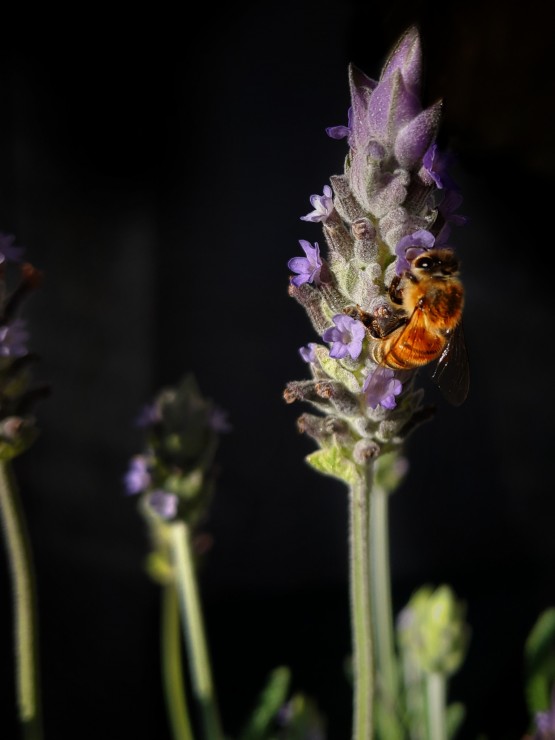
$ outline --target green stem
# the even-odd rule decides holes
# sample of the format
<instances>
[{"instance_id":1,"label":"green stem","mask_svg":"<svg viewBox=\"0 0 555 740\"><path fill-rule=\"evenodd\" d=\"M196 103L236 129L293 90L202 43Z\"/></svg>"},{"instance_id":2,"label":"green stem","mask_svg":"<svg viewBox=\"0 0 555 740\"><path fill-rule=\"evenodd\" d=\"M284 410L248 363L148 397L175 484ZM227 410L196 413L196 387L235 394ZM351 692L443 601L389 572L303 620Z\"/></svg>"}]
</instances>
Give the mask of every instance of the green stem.
<instances>
[{"instance_id":1,"label":"green stem","mask_svg":"<svg viewBox=\"0 0 555 740\"><path fill-rule=\"evenodd\" d=\"M192 689L200 707L205 740L224 740L220 724L219 715L212 679L210 663L199 594L190 541L190 530L184 522L175 522L170 525L170 539L173 559L176 575L176 585L181 611L182 623L190 664Z\"/></svg>"},{"instance_id":2,"label":"green stem","mask_svg":"<svg viewBox=\"0 0 555 740\"><path fill-rule=\"evenodd\" d=\"M181 639L178 598L174 584L171 583L163 587L162 600L162 639L161 643L162 655L162 668L166 700L172 733L174 740L193 740L193 734L190 723L186 698L186 690L183 678L181 651Z\"/></svg>"},{"instance_id":3,"label":"green stem","mask_svg":"<svg viewBox=\"0 0 555 740\"><path fill-rule=\"evenodd\" d=\"M430 673L426 675L426 689L428 713L428 740L447 740L446 714L445 710L446 706L446 683L445 676L440 673Z\"/></svg>"},{"instance_id":4,"label":"green stem","mask_svg":"<svg viewBox=\"0 0 555 740\"><path fill-rule=\"evenodd\" d=\"M350 577L353 654L354 705L353 716L353 740L370 740L373 736L373 706L374 682L369 567L370 562L368 537L369 529L369 492L370 473L350 486Z\"/></svg>"},{"instance_id":5,"label":"green stem","mask_svg":"<svg viewBox=\"0 0 555 740\"><path fill-rule=\"evenodd\" d=\"M41 740L42 734L38 679L38 660L35 587L31 551L23 514L19 500L16 483L9 462L0 462L0 518L2 522L13 588L14 636L16 664L16 694L19 711L19 716L25 740Z\"/></svg>"},{"instance_id":6,"label":"green stem","mask_svg":"<svg viewBox=\"0 0 555 740\"><path fill-rule=\"evenodd\" d=\"M377 689L389 719L388 730L388 740L395 740L403 737L403 731L400 725L394 721L398 699L398 678L394 638L389 547L388 494L386 490L374 484L371 497L370 533L371 563L370 572L374 631L373 635L376 646L376 665Z\"/></svg>"}]
</instances>

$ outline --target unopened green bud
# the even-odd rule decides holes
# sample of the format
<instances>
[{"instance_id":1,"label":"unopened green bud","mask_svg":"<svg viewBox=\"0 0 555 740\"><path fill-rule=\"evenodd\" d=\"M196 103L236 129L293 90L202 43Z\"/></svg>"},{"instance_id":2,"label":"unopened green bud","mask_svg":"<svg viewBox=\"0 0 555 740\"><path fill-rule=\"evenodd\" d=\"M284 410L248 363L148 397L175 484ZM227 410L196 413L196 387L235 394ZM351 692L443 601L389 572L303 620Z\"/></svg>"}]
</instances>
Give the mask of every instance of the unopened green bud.
<instances>
[{"instance_id":1,"label":"unopened green bud","mask_svg":"<svg viewBox=\"0 0 555 740\"><path fill-rule=\"evenodd\" d=\"M405 608L399 615L397 626L399 643L402 649L413 664L425 673L440 673L447 676L456 672L463 662L468 644L469 630L465 620L466 607L462 602L458 601L449 586L444 585L434 590L430 587L423 587L414 594Z\"/></svg>"}]
</instances>

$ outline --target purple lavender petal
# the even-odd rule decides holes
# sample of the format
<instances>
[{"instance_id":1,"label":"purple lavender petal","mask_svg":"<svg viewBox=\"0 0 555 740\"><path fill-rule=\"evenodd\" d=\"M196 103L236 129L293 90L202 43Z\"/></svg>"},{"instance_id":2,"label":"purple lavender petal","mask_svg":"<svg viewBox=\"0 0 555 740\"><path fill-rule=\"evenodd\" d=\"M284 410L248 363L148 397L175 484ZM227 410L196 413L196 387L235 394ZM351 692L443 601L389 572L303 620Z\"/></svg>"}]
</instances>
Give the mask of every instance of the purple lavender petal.
<instances>
[{"instance_id":1,"label":"purple lavender petal","mask_svg":"<svg viewBox=\"0 0 555 740\"><path fill-rule=\"evenodd\" d=\"M323 189L323 195L311 195L310 202L314 209L312 212L302 217L300 220L312 222L325 222L332 212L334 207L333 202L333 194L330 185L325 185Z\"/></svg>"},{"instance_id":2,"label":"purple lavender petal","mask_svg":"<svg viewBox=\"0 0 555 740\"><path fill-rule=\"evenodd\" d=\"M396 274L400 275L406 270L410 269L410 263L408 257L408 249L416 249L410 256L411 260L424 251L433 248L436 238L428 230L418 230L412 234L402 237L397 244L394 251L397 255Z\"/></svg>"},{"instance_id":3,"label":"purple lavender petal","mask_svg":"<svg viewBox=\"0 0 555 740\"><path fill-rule=\"evenodd\" d=\"M151 482L151 478L146 459L143 455L135 455L130 461L128 470L124 477L124 485L127 493L131 495L139 493L147 489Z\"/></svg>"},{"instance_id":4,"label":"purple lavender petal","mask_svg":"<svg viewBox=\"0 0 555 740\"><path fill-rule=\"evenodd\" d=\"M160 490L153 491L148 497L148 504L162 519L171 519L176 516L178 505L178 497L174 494L158 489Z\"/></svg>"},{"instance_id":5,"label":"purple lavender petal","mask_svg":"<svg viewBox=\"0 0 555 740\"><path fill-rule=\"evenodd\" d=\"M318 345L315 343L310 343L306 346L304 346L299 349L299 353L303 360L308 363L313 363L317 361L315 350Z\"/></svg>"},{"instance_id":6,"label":"purple lavender petal","mask_svg":"<svg viewBox=\"0 0 555 740\"><path fill-rule=\"evenodd\" d=\"M436 134L440 119L441 111L441 101L424 110L400 130L397 136L394 149L396 158L400 165L406 169L412 168L424 156Z\"/></svg>"},{"instance_id":7,"label":"purple lavender petal","mask_svg":"<svg viewBox=\"0 0 555 740\"><path fill-rule=\"evenodd\" d=\"M209 412L208 423L209 428L218 433L227 433L231 431L232 427L228 419L228 412L218 407L215 407Z\"/></svg>"},{"instance_id":8,"label":"purple lavender petal","mask_svg":"<svg viewBox=\"0 0 555 740\"><path fill-rule=\"evenodd\" d=\"M366 332L364 325L359 321L350 317L345 314L337 314L332 319L335 325L325 330L323 334L324 341L333 343L330 352L330 357L337 359L343 359L348 353L353 360L358 358L362 350L362 345Z\"/></svg>"},{"instance_id":9,"label":"purple lavender petal","mask_svg":"<svg viewBox=\"0 0 555 740\"><path fill-rule=\"evenodd\" d=\"M336 139L341 139L347 137L350 144L350 140L352 128L352 121L353 115L352 106L348 110L348 125L346 126L339 125L339 126L330 127L326 128L326 132L331 138Z\"/></svg>"},{"instance_id":10,"label":"purple lavender petal","mask_svg":"<svg viewBox=\"0 0 555 740\"><path fill-rule=\"evenodd\" d=\"M13 243L16 238L12 235L0 233L0 264L6 261L17 262L21 261L25 248L16 246Z\"/></svg>"},{"instance_id":11,"label":"purple lavender petal","mask_svg":"<svg viewBox=\"0 0 555 740\"><path fill-rule=\"evenodd\" d=\"M29 339L29 333L26 328L26 322L22 319L16 319L10 324L0 325L0 357L20 357L26 355L28 351L26 346Z\"/></svg>"},{"instance_id":12,"label":"purple lavender petal","mask_svg":"<svg viewBox=\"0 0 555 740\"><path fill-rule=\"evenodd\" d=\"M379 405L386 409L390 410L396 407L396 401L395 397L401 393L402 389L402 383L394 377L394 370L378 366L376 370L365 379L362 390L366 397L368 405L374 409Z\"/></svg>"},{"instance_id":13,"label":"purple lavender petal","mask_svg":"<svg viewBox=\"0 0 555 740\"><path fill-rule=\"evenodd\" d=\"M307 256L306 258L299 257L295 257L289 260L287 264L290 270L299 274L291 279L291 282L297 287L307 282L318 284L320 279L320 273L322 266L318 243L314 243L314 248L307 240L299 240L300 244Z\"/></svg>"},{"instance_id":14,"label":"purple lavender petal","mask_svg":"<svg viewBox=\"0 0 555 740\"><path fill-rule=\"evenodd\" d=\"M368 110L369 133L387 147L392 146L398 131L407 124L421 112L421 105L418 97L407 88L400 71L396 70L392 75L380 82L371 97Z\"/></svg>"},{"instance_id":15,"label":"purple lavender petal","mask_svg":"<svg viewBox=\"0 0 555 740\"><path fill-rule=\"evenodd\" d=\"M399 41L385 63L381 78L384 79L393 75L396 70L400 70L406 83L415 93L419 92L421 76L421 50L420 37L417 28L413 26L407 31Z\"/></svg>"}]
</instances>

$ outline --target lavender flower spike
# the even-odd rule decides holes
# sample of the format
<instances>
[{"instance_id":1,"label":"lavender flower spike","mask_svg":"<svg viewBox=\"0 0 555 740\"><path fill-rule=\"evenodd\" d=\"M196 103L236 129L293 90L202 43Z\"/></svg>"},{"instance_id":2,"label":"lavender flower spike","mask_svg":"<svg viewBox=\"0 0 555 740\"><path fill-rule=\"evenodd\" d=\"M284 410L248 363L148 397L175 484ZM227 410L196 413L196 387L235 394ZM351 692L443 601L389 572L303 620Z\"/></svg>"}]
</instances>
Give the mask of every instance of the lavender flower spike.
<instances>
[{"instance_id":1,"label":"lavender flower spike","mask_svg":"<svg viewBox=\"0 0 555 740\"><path fill-rule=\"evenodd\" d=\"M315 242L314 247L306 240L298 240L306 255L306 258L299 257L295 257L289 260L288 266L291 271L298 273L291 280L294 286L298 287L306 282L318 284L320 280L320 274L322 266L320 255L319 245Z\"/></svg>"},{"instance_id":2,"label":"lavender flower spike","mask_svg":"<svg viewBox=\"0 0 555 740\"><path fill-rule=\"evenodd\" d=\"M330 176L331 189L311 199L315 210L301 220L320 222L328 252L321 256L319 246L300 240L306 256L290 259L290 293L305 309L317 335L331 344L329 351L321 345L306 345L300 351L311 373L311 380L295 382L295 394L288 389L284 395L286 402L305 401L326 417L320 425L313 420L300 426L318 442L319 449L307 458L316 469L348 481L365 474L359 450L377 450L376 456L401 450L404 437L430 416L422 404L423 391L415 387L418 370L388 364L388 351L382 343L399 324L396 319L409 321L405 307L391 301L390 289L393 280L410 272L415 258L423 252L439 247L453 249L446 241L450 225L463 222L453 211L458 204L454 185L446 170L449 159L439 149L436 140L441 111L440 100L425 108L420 97L422 71L421 44L417 27L411 27L402 36L389 55L377 82L353 65L349 65L348 78L351 99L348 114L348 126L337 126L326 129L331 138L347 140L343 173Z\"/></svg>"},{"instance_id":3,"label":"lavender flower spike","mask_svg":"<svg viewBox=\"0 0 555 740\"><path fill-rule=\"evenodd\" d=\"M314 209L312 212L302 217L300 220L312 222L325 222L332 212L334 207L333 204L332 191L329 185L325 185L323 189L323 195L319 195L315 194L310 197L310 202Z\"/></svg>"}]
</instances>

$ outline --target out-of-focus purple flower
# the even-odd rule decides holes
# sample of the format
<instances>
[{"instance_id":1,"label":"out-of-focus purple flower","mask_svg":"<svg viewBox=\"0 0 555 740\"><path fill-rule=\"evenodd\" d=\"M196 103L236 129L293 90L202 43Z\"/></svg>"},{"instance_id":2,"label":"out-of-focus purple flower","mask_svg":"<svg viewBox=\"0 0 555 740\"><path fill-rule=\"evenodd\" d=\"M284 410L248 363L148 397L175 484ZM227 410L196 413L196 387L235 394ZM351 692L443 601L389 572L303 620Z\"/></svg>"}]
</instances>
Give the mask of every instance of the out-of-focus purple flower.
<instances>
[{"instance_id":1,"label":"out-of-focus purple flower","mask_svg":"<svg viewBox=\"0 0 555 740\"><path fill-rule=\"evenodd\" d=\"M390 410L396 408L396 401L395 397L401 393L402 389L402 383L394 377L394 372L392 369L378 366L376 370L365 379L362 389L366 397L369 406L374 409L379 405L386 409Z\"/></svg>"},{"instance_id":2,"label":"out-of-focus purple flower","mask_svg":"<svg viewBox=\"0 0 555 740\"><path fill-rule=\"evenodd\" d=\"M299 349L299 353L303 360L308 363L312 363L316 362L316 355L315 350L318 345L315 343L310 343L306 346L304 346Z\"/></svg>"},{"instance_id":3,"label":"out-of-focus purple flower","mask_svg":"<svg viewBox=\"0 0 555 740\"><path fill-rule=\"evenodd\" d=\"M146 458L142 455L137 455L131 458L128 471L124 477L124 483L127 493L131 495L140 493L147 489L151 482L151 477L149 472Z\"/></svg>"},{"instance_id":4,"label":"out-of-focus purple flower","mask_svg":"<svg viewBox=\"0 0 555 740\"><path fill-rule=\"evenodd\" d=\"M455 213L461 204L463 199L460 193L456 190L445 191L445 195L438 207L439 212L444 221L444 224L437 236L436 241L436 246L444 244L450 235L451 225L460 226L465 225L468 220L466 216Z\"/></svg>"},{"instance_id":5,"label":"out-of-focus purple flower","mask_svg":"<svg viewBox=\"0 0 555 740\"><path fill-rule=\"evenodd\" d=\"M16 319L10 324L0 325L0 357L20 357L27 354L27 343L29 338L29 334L25 327L27 323L22 319Z\"/></svg>"},{"instance_id":6,"label":"out-of-focus purple flower","mask_svg":"<svg viewBox=\"0 0 555 740\"><path fill-rule=\"evenodd\" d=\"M24 251L24 247L14 246L15 236L0 233L0 265L6 261L17 262L21 261Z\"/></svg>"},{"instance_id":7,"label":"out-of-focus purple flower","mask_svg":"<svg viewBox=\"0 0 555 740\"><path fill-rule=\"evenodd\" d=\"M340 125L326 128L327 135L336 140L342 139L347 137L349 140L352 131L353 115L353 111L351 106L348 111L348 125L346 126Z\"/></svg>"},{"instance_id":8,"label":"out-of-focus purple flower","mask_svg":"<svg viewBox=\"0 0 555 740\"><path fill-rule=\"evenodd\" d=\"M395 250L398 258L396 264L396 275L400 275L406 270L410 269L410 263L418 255L427 250L432 249L437 239L428 230L419 230L411 234L401 238L397 244Z\"/></svg>"},{"instance_id":9,"label":"out-of-focus purple flower","mask_svg":"<svg viewBox=\"0 0 555 740\"><path fill-rule=\"evenodd\" d=\"M208 422L208 424L213 431L220 433L226 433L231 431L232 427L228 419L227 411L215 406L210 412Z\"/></svg>"},{"instance_id":10,"label":"out-of-focus purple flower","mask_svg":"<svg viewBox=\"0 0 555 740\"><path fill-rule=\"evenodd\" d=\"M140 428L145 428L151 426L160 422L161 420L160 407L155 403L144 405L139 413L135 421L136 426Z\"/></svg>"},{"instance_id":11,"label":"out-of-focus purple flower","mask_svg":"<svg viewBox=\"0 0 555 740\"><path fill-rule=\"evenodd\" d=\"M298 240L306 255L306 258L300 257L295 257L289 260L288 265L289 269L298 274L290 280L296 288L307 282L319 284L322 264L318 242L314 244L314 248L307 240Z\"/></svg>"},{"instance_id":12,"label":"out-of-focus purple flower","mask_svg":"<svg viewBox=\"0 0 555 740\"><path fill-rule=\"evenodd\" d=\"M362 350L362 345L366 332L364 325L359 321L345 314L338 314L333 317L334 326L326 329L323 335L324 341L333 343L330 352L330 357L337 359L343 359L348 353L353 360L358 358Z\"/></svg>"},{"instance_id":13,"label":"out-of-focus purple flower","mask_svg":"<svg viewBox=\"0 0 555 740\"><path fill-rule=\"evenodd\" d=\"M555 740L555 688L552 693L551 704L550 709L544 712L538 712L535 717L536 731L533 736L533 740Z\"/></svg>"},{"instance_id":14,"label":"out-of-focus purple flower","mask_svg":"<svg viewBox=\"0 0 555 740\"><path fill-rule=\"evenodd\" d=\"M148 505L163 519L172 519L177 514L178 504L178 498L175 494L159 489L149 494L147 501Z\"/></svg>"},{"instance_id":15,"label":"out-of-focus purple flower","mask_svg":"<svg viewBox=\"0 0 555 740\"><path fill-rule=\"evenodd\" d=\"M323 189L323 195L319 195L315 194L310 196L310 202L314 209L312 212L302 217L301 220L311 222L325 222L332 212L334 207L333 203L332 190L329 185L325 185Z\"/></svg>"}]
</instances>

